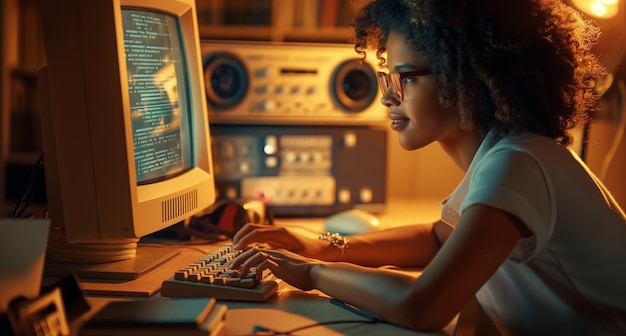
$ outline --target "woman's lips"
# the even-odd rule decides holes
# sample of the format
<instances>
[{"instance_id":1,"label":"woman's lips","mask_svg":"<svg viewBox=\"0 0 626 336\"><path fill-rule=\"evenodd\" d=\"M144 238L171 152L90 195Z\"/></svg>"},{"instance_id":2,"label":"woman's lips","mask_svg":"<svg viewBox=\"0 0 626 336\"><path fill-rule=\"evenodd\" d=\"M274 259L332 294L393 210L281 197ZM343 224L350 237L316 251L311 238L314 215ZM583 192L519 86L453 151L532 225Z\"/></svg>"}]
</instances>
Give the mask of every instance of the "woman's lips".
<instances>
[{"instance_id":1,"label":"woman's lips","mask_svg":"<svg viewBox=\"0 0 626 336\"><path fill-rule=\"evenodd\" d=\"M392 121L390 126L392 130L396 131L400 131L407 127L410 121L410 119L402 115L394 113L390 113L388 118Z\"/></svg>"}]
</instances>

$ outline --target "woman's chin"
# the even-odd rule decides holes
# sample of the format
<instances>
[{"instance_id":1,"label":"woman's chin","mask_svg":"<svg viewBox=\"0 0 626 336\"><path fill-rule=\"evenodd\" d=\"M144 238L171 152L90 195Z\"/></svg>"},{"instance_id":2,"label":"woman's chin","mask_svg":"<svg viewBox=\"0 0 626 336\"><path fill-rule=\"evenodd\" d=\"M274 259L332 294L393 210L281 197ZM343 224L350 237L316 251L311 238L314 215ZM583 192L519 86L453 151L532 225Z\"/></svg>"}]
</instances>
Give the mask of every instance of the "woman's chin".
<instances>
[{"instance_id":1,"label":"woman's chin","mask_svg":"<svg viewBox=\"0 0 626 336\"><path fill-rule=\"evenodd\" d=\"M424 139L419 138L418 136L413 133L405 131L406 132L398 132L398 140L399 144L404 150L409 151L420 149L430 144L431 142Z\"/></svg>"},{"instance_id":2,"label":"woman's chin","mask_svg":"<svg viewBox=\"0 0 626 336\"><path fill-rule=\"evenodd\" d=\"M416 144L412 141L406 139L402 139L402 137L399 138L399 143L402 149L409 151L415 150L421 148L421 146L416 146Z\"/></svg>"}]
</instances>

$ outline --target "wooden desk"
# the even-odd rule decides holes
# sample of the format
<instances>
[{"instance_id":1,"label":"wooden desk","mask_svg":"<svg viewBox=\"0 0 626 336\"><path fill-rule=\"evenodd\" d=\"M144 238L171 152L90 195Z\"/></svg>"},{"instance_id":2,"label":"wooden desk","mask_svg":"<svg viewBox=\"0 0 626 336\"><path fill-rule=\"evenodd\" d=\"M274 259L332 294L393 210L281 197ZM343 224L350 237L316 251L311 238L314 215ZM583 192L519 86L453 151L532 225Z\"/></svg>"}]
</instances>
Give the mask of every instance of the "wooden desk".
<instances>
[{"instance_id":1,"label":"wooden desk","mask_svg":"<svg viewBox=\"0 0 626 336\"><path fill-rule=\"evenodd\" d=\"M227 313L224 335L248 335L254 326L261 326L283 331L320 322L346 320L360 320L357 315L330 303L328 297L316 291L304 292L287 287L266 302L220 302L226 303L229 309ZM356 323L314 327L297 333L299 335L397 335L401 336L436 335L475 336L497 336L501 335L493 323L484 313L477 301L473 299L450 324L440 331L426 332L415 332L388 324L380 324L374 325ZM81 320L73 322L72 329L75 333L82 324L109 302L116 300L129 300L133 298L123 298L101 297L89 296L88 301L91 306L91 311L83 316ZM156 295L146 300L162 300L167 299Z\"/></svg>"},{"instance_id":2,"label":"wooden desk","mask_svg":"<svg viewBox=\"0 0 626 336\"><path fill-rule=\"evenodd\" d=\"M328 297L317 291L303 292L286 285L276 295L265 302L226 302L228 309L225 335L242 335L249 334L255 325L281 330L287 330L319 322L361 319L358 315L330 303ZM81 324L111 300L137 299L160 300L165 299L156 292L162 281L170 277L181 266L196 260L205 253L213 249L213 246L191 246L183 247L179 246L181 253L157 269L137 279L120 283L98 283L83 281L80 286L89 294L89 302L92 306L91 311L73 325L73 330L77 330ZM488 323L487 327L477 325L476 321L488 321L475 299L463 311L459 317L442 330L434 332L416 332L383 323L374 325L361 323L329 325L302 330L298 335L357 335L361 336L374 335L459 335L463 336L474 335L480 330L482 335L491 334L487 332L492 330ZM391 201L387 211L379 216L383 227L390 227L437 220L439 213L439 200L429 200L417 201L408 199ZM323 218L299 219L277 219L275 224L292 227L304 234L316 237L323 229Z\"/></svg>"}]
</instances>

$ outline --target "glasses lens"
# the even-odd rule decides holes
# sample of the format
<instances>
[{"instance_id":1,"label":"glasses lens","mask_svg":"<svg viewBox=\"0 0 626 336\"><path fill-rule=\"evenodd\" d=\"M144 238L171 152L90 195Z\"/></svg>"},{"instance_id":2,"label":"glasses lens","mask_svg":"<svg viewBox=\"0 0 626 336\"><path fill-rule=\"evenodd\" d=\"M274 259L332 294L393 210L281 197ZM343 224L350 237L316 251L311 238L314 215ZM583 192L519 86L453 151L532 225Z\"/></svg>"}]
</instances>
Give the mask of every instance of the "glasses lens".
<instances>
[{"instance_id":1,"label":"glasses lens","mask_svg":"<svg viewBox=\"0 0 626 336\"><path fill-rule=\"evenodd\" d=\"M382 72L377 72L377 78L378 84L382 94L384 95L388 89L389 85L389 81L388 76L386 73Z\"/></svg>"},{"instance_id":2,"label":"glasses lens","mask_svg":"<svg viewBox=\"0 0 626 336\"><path fill-rule=\"evenodd\" d=\"M400 73L396 72L392 72L388 74L383 72L377 72L377 80L382 94L384 95L390 87L393 93L397 99L402 100L403 98L403 90L401 82L401 78Z\"/></svg>"},{"instance_id":3,"label":"glasses lens","mask_svg":"<svg viewBox=\"0 0 626 336\"><path fill-rule=\"evenodd\" d=\"M400 73L398 72L393 72L389 73L389 79L390 85L393 91L393 92L399 100L403 100L403 90L400 77Z\"/></svg>"}]
</instances>

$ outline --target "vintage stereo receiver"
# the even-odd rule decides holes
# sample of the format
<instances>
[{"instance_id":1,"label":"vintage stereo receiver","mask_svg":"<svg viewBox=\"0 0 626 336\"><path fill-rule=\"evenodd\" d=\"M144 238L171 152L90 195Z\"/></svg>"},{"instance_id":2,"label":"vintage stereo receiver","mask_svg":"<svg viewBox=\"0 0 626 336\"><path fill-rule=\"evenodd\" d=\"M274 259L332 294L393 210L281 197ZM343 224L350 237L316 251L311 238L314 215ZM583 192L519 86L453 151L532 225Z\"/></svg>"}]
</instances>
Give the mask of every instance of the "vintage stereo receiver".
<instances>
[{"instance_id":1,"label":"vintage stereo receiver","mask_svg":"<svg viewBox=\"0 0 626 336\"><path fill-rule=\"evenodd\" d=\"M371 125L383 123L387 115L385 109L380 103L380 95L377 85L376 75L378 61L374 53L368 53L364 61L351 44L322 44L255 42L236 42L203 40L200 45L202 49L206 96L208 104L211 123L287 124L302 124Z\"/></svg>"},{"instance_id":2,"label":"vintage stereo receiver","mask_svg":"<svg viewBox=\"0 0 626 336\"><path fill-rule=\"evenodd\" d=\"M374 212L382 212L385 204L386 162L386 108L380 104L380 95L376 82L377 58L371 53L363 61L351 44L335 44L207 41L203 40L202 47L206 95L212 135L213 159L219 198L246 198L263 199L278 216L325 215L349 208L359 208Z\"/></svg>"},{"instance_id":3,"label":"vintage stereo receiver","mask_svg":"<svg viewBox=\"0 0 626 336\"><path fill-rule=\"evenodd\" d=\"M351 208L358 208L375 213L384 211L386 189L386 130L380 127L368 126L355 126L267 125L211 125L214 169L219 198L232 199L260 199L266 202L277 216L320 216Z\"/></svg>"}]
</instances>

